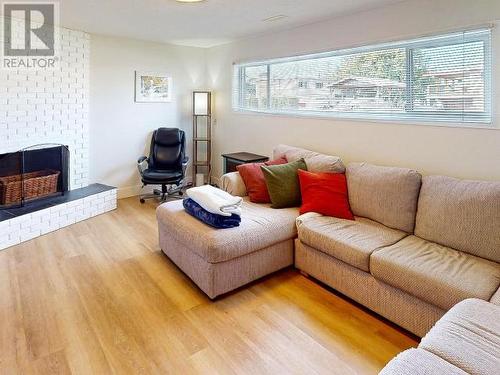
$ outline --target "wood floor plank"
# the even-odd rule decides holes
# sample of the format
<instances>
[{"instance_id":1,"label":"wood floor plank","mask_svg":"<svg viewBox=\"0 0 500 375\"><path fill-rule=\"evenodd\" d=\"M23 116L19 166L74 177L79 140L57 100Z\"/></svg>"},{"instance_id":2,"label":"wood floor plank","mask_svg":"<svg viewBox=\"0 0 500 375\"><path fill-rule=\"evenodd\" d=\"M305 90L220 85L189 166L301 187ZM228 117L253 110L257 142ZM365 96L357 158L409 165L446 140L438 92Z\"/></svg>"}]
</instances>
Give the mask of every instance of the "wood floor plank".
<instances>
[{"instance_id":1,"label":"wood floor plank","mask_svg":"<svg viewBox=\"0 0 500 375\"><path fill-rule=\"evenodd\" d=\"M348 362L356 365L362 373L371 373L382 367L392 358L401 351L401 347L409 348L415 345L414 339L404 335L398 330L340 297L331 294L328 290L321 288L310 289L315 283L298 274L290 280L275 279L270 281L266 285L262 284L255 287L256 290L265 290L264 295L256 291L261 297L269 300L269 305L273 310L278 311L295 325L333 352L339 353ZM305 283L310 288L290 288L291 283L301 285ZM394 342L391 338L397 336L406 336L402 340ZM381 335L377 332L382 326L387 335ZM298 305L295 301L302 301Z\"/></svg>"},{"instance_id":2,"label":"wood floor plank","mask_svg":"<svg viewBox=\"0 0 500 375\"><path fill-rule=\"evenodd\" d=\"M36 360L36 367L37 373L42 375L46 374L61 375L71 375L71 371L66 360L66 356L64 351L59 351L49 355Z\"/></svg>"},{"instance_id":3,"label":"wood floor plank","mask_svg":"<svg viewBox=\"0 0 500 375\"><path fill-rule=\"evenodd\" d=\"M170 299L176 306L179 311L187 311L194 307L198 306L202 304L210 303L209 299L201 290L197 288L191 280L184 274L169 260L167 256L159 251L147 254L135 259L146 271L149 275Z\"/></svg>"},{"instance_id":4,"label":"wood floor plank","mask_svg":"<svg viewBox=\"0 0 500 375\"><path fill-rule=\"evenodd\" d=\"M33 360L64 349L64 344L59 327L59 323L56 310L52 308L57 297L49 279L49 275L44 268L44 261L40 255L36 253L35 249L29 249L31 254L16 266L18 280L24 330L29 351Z\"/></svg>"},{"instance_id":5,"label":"wood floor plank","mask_svg":"<svg viewBox=\"0 0 500 375\"><path fill-rule=\"evenodd\" d=\"M157 372L148 359L132 333L135 324L130 318L127 311L121 311L116 298L107 287L91 262L86 256L79 256L68 259L68 269L76 285L86 311L113 369L118 373L128 373L149 374Z\"/></svg>"},{"instance_id":6,"label":"wood floor plank","mask_svg":"<svg viewBox=\"0 0 500 375\"><path fill-rule=\"evenodd\" d=\"M295 326L286 322L286 318L271 316L273 312L264 305L259 303L253 308L246 307L252 304L252 292L247 292L248 298L243 298L239 304L226 304L221 300L218 305L225 313L241 325L246 327L245 334L248 345L258 352L264 352L276 359L288 373L306 374L319 374L332 363L340 363L340 369L331 373L344 374L350 374L354 373L350 368L337 358L334 353L327 350ZM237 297L241 297L246 293L240 293Z\"/></svg>"},{"instance_id":7,"label":"wood floor plank","mask_svg":"<svg viewBox=\"0 0 500 375\"><path fill-rule=\"evenodd\" d=\"M182 344L182 343L176 335L171 334L172 327L169 324L169 314L159 315L152 310L149 310L141 297L134 294L129 298L119 301L123 311L127 311L127 316L133 323L128 326L127 332L135 341L142 350L146 358L150 362L156 373L163 374L192 374L194 371L189 361L185 359L189 357L189 353Z\"/></svg>"},{"instance_id":8,"label":"wood floor plank","mask_svg":"<svg viewBox=\"0 0 500 375\"><path fill-rule=\"evenodd\" d=\"M202 332L212 348L214 348L223 359L231 368L236 374L247 374L251 373L264 374L279 373L283 370L275 359L271 357L268 353L254 350L248 343L244 328L240 326L237 322L217 307L217 304L209 304L196 307L185 313L190 322Z\"/></svg>"},{"instance_id":9,"label":"wood floor plank","mask_svg":"<svg viewBox=\"0 0 500 375\"><path fill-rule=\"evenodd\" d=\"M119 201L119 209L0 252L0 374L283 374L376 374L396 353L418 344L415 338L291 269L280 272L214 301L207 298L159 249L154 201L141 205L136 198Z\"/></svg>"},{"instance_id":10,"label":"wood floor plank","mask_svg":"<svg viewBox=\"0 0 500 375\"><path fill-rule=\"evenodd\" d=\"M65 350L66 358L73 374L112 374L113 371L107 359L100 340L91 322L84 305L76 288L72 282L67 282L67 293L58 299L55 306L59 313L58 315L61 322L61 330L64 334L66 346Z\"/></svg>"},{"instance_id":11,"label":"wood floor plank","mask_svg":"<svg viewBox=\"0 0 500 375\"><path fill-rule=\"evenodd\" d=\"M190 357L190 360L197 373L202 374L211 374L228 375L232 375L236 374L227 364L223 359L215 350L209 347L196 353Z\"/></svg>"},{"instance_id":12,"label":"wood floor plank","mask_svg":"<svg viewBox=\"0 0 500 375\"><path fill-rule=\"evenodd\" d=\"M19 295L19 287L16 273L15 260L11 253L7 252L0 252L0 373L9 375L12 374L32 374L33 370L26 340L26 336L24 330Z\"/></svg>"}]
</instances>

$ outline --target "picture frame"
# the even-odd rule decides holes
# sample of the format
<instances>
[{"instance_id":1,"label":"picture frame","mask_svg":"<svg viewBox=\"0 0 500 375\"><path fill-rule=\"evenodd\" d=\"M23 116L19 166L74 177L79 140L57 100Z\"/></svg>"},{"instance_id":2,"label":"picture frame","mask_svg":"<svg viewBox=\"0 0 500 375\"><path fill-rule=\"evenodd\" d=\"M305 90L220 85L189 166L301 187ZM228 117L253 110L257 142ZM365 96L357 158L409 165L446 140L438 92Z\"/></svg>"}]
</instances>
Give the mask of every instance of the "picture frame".
<instances>
[{"instance_id":1,"label":"picture frame","mask_svg":"<svg viewBox=\"0 0 500 375\"><path fill-rule=\"evenodd\" d=\"M135 74L135 103L167 103L172 101L172 78L169 74L156 72L136 71Z\"/></svg>"}]
</instances>

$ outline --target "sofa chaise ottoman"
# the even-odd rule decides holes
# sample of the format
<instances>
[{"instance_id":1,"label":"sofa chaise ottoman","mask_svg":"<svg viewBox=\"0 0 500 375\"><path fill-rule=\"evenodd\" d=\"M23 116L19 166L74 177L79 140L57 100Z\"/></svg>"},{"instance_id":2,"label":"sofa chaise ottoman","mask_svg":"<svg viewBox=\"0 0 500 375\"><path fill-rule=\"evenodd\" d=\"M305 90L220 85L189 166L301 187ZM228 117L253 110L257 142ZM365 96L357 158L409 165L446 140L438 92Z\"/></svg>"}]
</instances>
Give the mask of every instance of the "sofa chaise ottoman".
<instances>
[{"instance_id":1,"label":"sofa chaise ottoman","mask_svg":"<svg viewBox=\"0 0 500 375\"><path fill-rule=\"evenodd\" d=\"M213 229L185 212L181 201L175 201L162 204L156 209L159 228L159 241L162 251L204 292L212 299L281 269L293 265L294 259L294 239L297 235L295 220L298 215L298 208L292 208L275 210L268 205L251 203L245 198L242 207L242 220L239 227L228 229Z\"/></svg>"}]
</instances>

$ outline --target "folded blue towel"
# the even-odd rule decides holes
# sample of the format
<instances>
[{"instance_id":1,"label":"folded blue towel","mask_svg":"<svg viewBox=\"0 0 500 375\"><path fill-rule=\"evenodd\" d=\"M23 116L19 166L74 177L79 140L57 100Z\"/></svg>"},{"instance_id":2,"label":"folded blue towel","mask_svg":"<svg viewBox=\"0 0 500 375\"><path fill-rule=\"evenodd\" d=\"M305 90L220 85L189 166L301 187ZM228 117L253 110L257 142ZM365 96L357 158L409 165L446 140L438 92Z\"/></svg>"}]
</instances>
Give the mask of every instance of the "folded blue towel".
<instances>
[{"instance_id":1,"label":"folded blue towel","mask_svg":"<svg viewBox=\"0 0 500 375\"><path fill-rule=\"evenodd\" d=\"M200 205L190 198L183 199L183 205L187 213L198 219L208 225L218 229L224 229L236 227L240 226L241 218L239 215L233 214L230 216L224 216L211 213L202 208Z\"/></svg>"}]
</instances>

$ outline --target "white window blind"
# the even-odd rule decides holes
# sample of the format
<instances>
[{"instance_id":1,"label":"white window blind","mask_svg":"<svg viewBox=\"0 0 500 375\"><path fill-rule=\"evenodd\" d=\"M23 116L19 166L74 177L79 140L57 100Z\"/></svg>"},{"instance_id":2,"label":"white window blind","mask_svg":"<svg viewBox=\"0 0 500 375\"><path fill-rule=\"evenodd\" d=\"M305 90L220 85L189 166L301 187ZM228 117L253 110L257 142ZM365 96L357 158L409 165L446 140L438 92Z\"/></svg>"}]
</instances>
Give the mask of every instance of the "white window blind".
<instances>
[{"instance_id":1,"label":"white window blind","mask_svg":"<svg viewBox=\"0 0 500 375\"><path fill-rule=\"evenodd\" d=\"M491 29L481 29L437 36L330 52L235 65L233 89L233 108L238 111L253 111L282 114L305 115L433 122L476 123L491 123Z\"/></svg>"}]
</instances>

